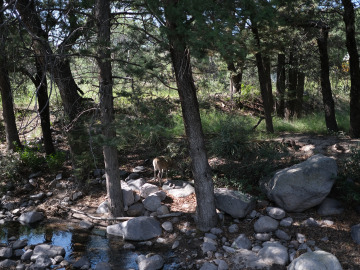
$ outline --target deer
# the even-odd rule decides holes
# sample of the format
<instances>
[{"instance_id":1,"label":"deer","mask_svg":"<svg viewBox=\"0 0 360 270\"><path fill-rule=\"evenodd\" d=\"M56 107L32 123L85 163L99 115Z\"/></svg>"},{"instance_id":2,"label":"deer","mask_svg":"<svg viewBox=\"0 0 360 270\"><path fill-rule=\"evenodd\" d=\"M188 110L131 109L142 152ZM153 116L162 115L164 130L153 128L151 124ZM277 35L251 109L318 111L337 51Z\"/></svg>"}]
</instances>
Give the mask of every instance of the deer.
<instances>
[{"instance_id":1,"label":"deer","mask_svg":"<svg viewBox=\"0 0 360 270\"><path fill-rule=\"evenodd\" d=\"M154 172L154 179L158 178L160 186L161 186L161 180L163 176L163 173L165 170L166 176L167 179L167 171L174 166L174 164L173 160L170 159L163 156L159 156L159 157L154 158L153 162ZM158 171L158 174L155 173Z\"/></svg>"}]
</instances>

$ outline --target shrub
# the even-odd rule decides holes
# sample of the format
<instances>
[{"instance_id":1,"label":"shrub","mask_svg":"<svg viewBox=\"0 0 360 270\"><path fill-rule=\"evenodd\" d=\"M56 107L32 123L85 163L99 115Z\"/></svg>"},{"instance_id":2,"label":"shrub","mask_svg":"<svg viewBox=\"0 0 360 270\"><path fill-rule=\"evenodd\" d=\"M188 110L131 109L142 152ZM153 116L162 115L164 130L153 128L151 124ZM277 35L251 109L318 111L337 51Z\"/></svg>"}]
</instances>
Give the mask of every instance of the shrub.
<instances>
[{"instance_id":1,"label":"shrub","mask_svg":"<svg viewBox=\"0 0 360 270\"><path fill-rule=\"evenodd\" d=\"M34 171L39 170L44 162L44 157L43 157L38 154L39 150L39 148L40 147L36 146L33 148L32 148L29 146L25 146L21 149L18 148L17 150L19 153L21 162L22 162L24 166L29 168Z\"/></svg>"},{"instance_id":2,"label":"shrub","mask_svg":"<svg viewBox=\"0 0 360 270\"><path fill-rule=\"evenodd\" d=\"M50 171L54 172L60 169L65 161L66 159L66 155L64 152L58 151L54 153L45 157L46 162L50 170Z\"/></svg>"}]
</instances>

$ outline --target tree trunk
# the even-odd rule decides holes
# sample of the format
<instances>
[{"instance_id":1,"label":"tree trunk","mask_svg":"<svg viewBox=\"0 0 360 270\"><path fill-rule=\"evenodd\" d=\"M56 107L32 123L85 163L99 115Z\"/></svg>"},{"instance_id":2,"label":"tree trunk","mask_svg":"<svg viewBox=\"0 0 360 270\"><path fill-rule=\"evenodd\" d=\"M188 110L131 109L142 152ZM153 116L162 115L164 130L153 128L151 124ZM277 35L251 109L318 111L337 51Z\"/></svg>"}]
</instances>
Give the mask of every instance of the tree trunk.
<instances>
[{"instance_id":1,"label":"tree trunk","mask_svg":"<svg viewBox=\"0 0 360 270\"><path fill-rule=\"evenodd\" d=\"M7 60L6 55L2 52L5 52L6 40L6 27L4 27L4 17L3 12L0 12L0 25L2 26L0 29L0 49L2 53L0 53L0 88L2 101L3 115L5 127L7 150L15 149L15 146L21 147L21 145L16 124L16 122L13 105L13 101L10 82L9 77L7 66ZM0 0L0 8L3 8L3 0Z\"/></svg>"},{"instance_id":2,"label":"tree trunk","mask_svg":"<svg viewBox=\"0 0 360 270\"><path fill-rule=\"evenodd\" d=\"M299 71L299 69L298 68L297 78L296 95L295 114L297 118L301 118L302 117L303 105L303 100L305 81L305 73Z\"/></svg>"},{"instance_id":3,"label":"tree trunk","mask_svg":"<svg viewBox=\"0 0 360 270\"><path fill-rule=\"evenodd\" d=\"M257 52L255 55L256 59L256 64L257 64L260 87L264 110L265 117L266 127L267 132L272 133L274 132L273 124L272 119L272 103L273 105L272 91L270 73L270 63L269 58L263 57L261 52ZM259 51L261 47L260 44L260 39L259 35L258 30L255 24L252 24L252 31L255 37Z\"/></svg>"},{"instance_id":4,"label":"tree trunk","mask_svg":"<svg viewBox=\"0 0 360 270\"><path fill-rule=\"evenodd\" d=\"M293 50L291 50L289 57L289 62L288 81L289 79L288 86L288 100L287 104L288 116L291 119L295 117L296 115L296 92L298 79L298 75L297 66L298 66L297 59Z\"/></svg>"},{"instance_id":5,"label":"tree trunk","mask_svg":"<svg viewBox=\"0 0 360 270\"><path fill-rule=\"evenodd\" d=\"M320 37L317 38L317 42L319 50L320 57L321 71L321 86L325 115L325 120L327 129L331 131L337 132L338 128L335 115L335 110L334 101L332 95L331 85L329 77L329 68L328 45L328 29L324 28L320 30Z\"/></svg>"},{"instance_id":6,"label":"tree trunk","mask_svg":"<svg viewBox=\"0 0 360 270\"><path fill-rule=\"evenodd\" d=\"M276 108L277 115L280 117L284 117L285 115L285 95L286 81L285 58L285 54L278 54L277 76L277 78L276 85L278 97Z\"/></svg>"},{"instance_id":7,"label":"tree trunk","mask_svg":"<svg viewBox=\"0 0 360 270\"><path fill-rule=\"evenodd\" d=\"M351 83L350 96L350 136L356 138L360 138L360 82L359 77L360 79L359 55L357 49L355 27L355 16L354 7L351 0L341 0L344 7L344 11L343 18L345 23L346 31L346 46L349 54L350 76Z\"/></svg>"},{"instance_id":8,"label":"tree trunk","mask_svg":"<svg viewBox=\"0 0 360 270\"><path fill-rule=\"evenodd\" d=\"M49 99L47 89L47 85L46 74L42 67L36 57L36 69L37 71L35 81L35 86L37 90L37 97L39 105L38 111L40 116L42 132L43 133L44 145L45 151L47 155L54 154L55 150L52 140L50 124L50 120Z\"/></svg>"},{"instance_id":9,"label":"tree trunk","mask_svg":"<svg viewBox=\"0 0 360 270\"><path fill-rule=\"evenodd\" d=\"M184 42L185 38L181 34L176 24L172 22L171 18L166 11L168 7L165 7L165 11L168 30L168 37L170 44L170 53L173 66L175 73L179 96L180 98L186 135L189 143L192 171L195 182L195 190L197 202L197 212L196 221L198 229L202 231L207 231L217 225L217 217L215 205L214 188L211 170L209 165L205 148L204 138L199 110L199 106L196 94L196 90L193 78L190 60L190 52ZM170 4L172 9L176 8L177 1L172 1Z\"/></svg>"},{"instance_id":10,"label":"tree trunk","mask_svg":"<svg viewBox=\"0 0 360 270\"><path fill-rule=\"evenodd\" d=\"M124 216L123 199L121 187L117 151L116 147L112 143L116 137L115 130L113 126L114 115L113 108L113 89L111 60L110 45L110 22L111 18L110 9L110 0L96 0L95 11L97 22L98 31L97 36L98 36L97 61L99 69L100 97L101 120L102 120L104 140L106 144L103 147L103 153L105 165L105 170L107 189L107 194L110 205L111 214L115 217Z\"/></svg>"},{"instance_id":11,"label":"tree trunk","mask_svg":"<svg viewBox=\"0 0 360 270\"><path fill-rule=\"evenodd\" d=\"M43 67L43 69L48 71L51 75L59 89L63 104L65 113L69 120L74 120L76 116L81 109L81 104L82 98L77 92L79 88L76 84L72 75L69 62L64 56L58 55L54 55L48 41L48 34L42 29L41 22L35 8L35 4L33 0L18 0L16 3L16 7L26 28L33 40L33 47L35 54L43 57L39 57L39 62Z\"/></svg>"}]
</instances>

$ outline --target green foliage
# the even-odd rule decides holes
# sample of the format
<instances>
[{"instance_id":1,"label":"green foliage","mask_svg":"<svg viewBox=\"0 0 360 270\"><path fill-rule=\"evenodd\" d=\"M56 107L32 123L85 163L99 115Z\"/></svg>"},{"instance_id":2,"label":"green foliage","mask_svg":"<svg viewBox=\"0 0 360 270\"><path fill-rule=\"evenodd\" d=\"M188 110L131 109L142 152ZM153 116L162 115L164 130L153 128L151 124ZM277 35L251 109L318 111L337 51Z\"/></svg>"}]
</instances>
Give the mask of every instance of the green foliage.
<instances>
[{"instance_id":1,"label":"green foliage","mask_svg":"<svg viewBox=\"0 0 360 270\"><path fill-rule=\"evenodd\" d=\"M332 192L334 193L334 196L339 197L346 202L350 204L356 204L360 202L360 166L359 168L360 160L360 145L353 148L347 158L339 162L339 172L340 172Z\"/></svg>"},{"instance_id":2,"label":"green foliage","mask_svg":"<svg viewBox=\"0 0 360 270\"><path fill-rule=\"evenodd\" d=\"M39 146L32 147L28 146L25 146L21 149L17 148L17 152L18 150L20 156L20 160L25 167L29 168L33 171L35 171L39 170L44 163L45 160L44 157L39 154L40 151Z\"/></svg>"},{"instance_id":3,"label":"green foliage","mask_svg":"<svg viewBox=\"0 0 360 270\"><path fill-rule=\"evenodd\" d=\"M208 149L211 154L222 157L236 159L241 158L246 150L246 146L248 143L248 139L252 132L250 129L250 123L248 119L242 117L222 114L215 112L203 114L202 120L205 134L209 134L210 136L208 143Z\"/></svg>"},{"instance_id":4,"label":"green foliage","mask_svg":"<svg viewBox=\"0 0 360 270\"><path fill-rule=\"evenodd\" d=\"M116 143L118 150L122 151L131 149L142 146L152 146L156 148L163 148L168 140L179 135L178 133L183 134L183 124L180 125L179 116L174 103L172 103L168 98L160 98L150 99L139 99L137 103L128 108L121 113L116 115L115 124L117 136Z\"/></svg>"},{"instance_id":5,"label":"green foliage","mask_svg":"<svg viewBox=\"0 0 360 270\"><path fill-rule=\"evenodd\" d=\"M4 181L8 180L12 181L17 179L19 175L19 169L21 165L21 161L19 157L19 154L15 152L10 152L12 153L9 153L5 156L0 156L0 179Z\"/></svg>"},{"instance_id":6,"label":"green foliage","mask_svg":"<svg viewBox=\"0 0 360 270\"><path fill-rule=\"evenodd\" d=\"M61 168L66 159L66 155L64 152L58 151L54 153L45 157L46 162L51 172L55 172Z\"/></svg>"}]
</instances>

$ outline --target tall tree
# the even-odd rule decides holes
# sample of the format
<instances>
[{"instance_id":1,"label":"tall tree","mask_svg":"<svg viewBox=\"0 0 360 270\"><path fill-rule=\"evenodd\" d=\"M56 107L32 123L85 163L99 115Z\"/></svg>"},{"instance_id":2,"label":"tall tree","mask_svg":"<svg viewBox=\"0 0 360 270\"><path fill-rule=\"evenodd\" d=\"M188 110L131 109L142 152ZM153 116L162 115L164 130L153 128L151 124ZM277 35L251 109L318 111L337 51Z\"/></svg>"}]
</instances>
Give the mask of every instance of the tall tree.
<instances>
[{"instance_id":1,"label":"tall tree","mask_svg":"<svg viewBox=\"0 0 360 270\"><path fill-rule=\"evenodd\" d=\"M354 6L351 0L341 0L344 8L343 19L345 23L346 41L346 45L348 52L349 56L350 74L351 85L350 94L350 136L356 138L360 138L360 82L359 78L360 78L359 56L357 48L356 40L355 23L355 17Z\"/></svg>"},{"instance_id":2,"label":"tall tree","mask_svg":"<svg viewBox=\"0 0 360 270\"><path fill-rule=\"evenodd\" d=\"M7 149L10 150L15 148L15 146L21 147L21 145L18 133L14 111L12 94L11 87L8 70L6 53L6 45L7 33L6 25L4 21L4 14L5 10L3 6L3 0L0 0L0 9L1 7L0 16L0 49L2 53L0 55L0 89L2 101L3 115L5 126L6 139L7 145Z\"/></svg>"},{"instance_id":3,"label":"tall tree","mask_svg":"<svg viewBox=\"0 0 360 270\"><path fill-rule=\"evenodd\" d=\"M263 56L263 53L261 51L261 43L258 28L255 21L252 20L251 28L254 35L257 48L258 51L255 54L256 61L260 86L261 95L263 104L265 117L266 127L267 132L273 133L274 131L272 119L272 112L273 102L272 89L270 73L270 60L268 56Z\"/></svg>"},{"instance_id":4,"label":"tall tree","mask_svg":"<svg viewBox=\"0 0 360 270\"><path fill-rule=\"evenodd\" d=\"M196 93L196 89L193 78L190 57L190 50L186 42L187 39L185 29L193 19L188 16L184 9L184 4L178 0L167 0L164 5L167 33L170 47L169 47L172 63L175 73L176 81L181 104L182 111L186 135L188 140L191 160L192 170L195 182L195 190L197 202L196 222L199 230L206 231L217 225L217 217L215 205L214 188L211 170L209 165L205 148L204 137L199 110L199 106Z\"/></svg>"},{"instance_id":5,"label":"tall tree","mask_svg":"<svg viewBox=\"0 0 360 270\"><path fill-rule=\"evenodd\" d=\"M21 21L29 33L33 40L33 49L39 60L39 64L43 66L42 68L50 73L52 78L58 87L62 100L65 112L69 119L73 120L81 109L81 97L78 93L79 88L76 83L71 72L70 63L66 56L62 54L66 52L70 46L69 42L78 37L82 33L78 30L70 33L68 38L65 38L63 43L58 46L58 50L60 54L54 54L49 42L48 34L42 27L41 21L38 14L34 0L20 0L15 2L17 11L18 11L21 17Z\"/></svg>"},{"instance_id":6,"label":"tall tree","mask_svg":"<svg viewBox=\"0 0 360 270\"><path fill-rule=\"evenodd\" d=\"M43 70L44 66L40 64L36 57L36 70L37 70L34 82L37 90L37 97L39 106L38 110L40 117L42 131L43 135L45 151L47 155L54 154L55 150L52 140L50 122L50 103L48 95L47 86L46 74L46 70Z\"/></svg>"},{"instance_id":7,"label":"tall tree","mask_svg":"<svg viewBox=\"0 0 360 270\"><path fill-rule=\"evenodd\" d=\"M286 62L286 58L284 53L279 53L278 55L277 70L277 76L276 85L277 93L278 97L276 107L276 112L279 117L284 117L285 115L285 99L286 79L286 71L285 66Z\"/></svg>"},{"instance_id":8,"label":"tall tree","mask_svg":"<svg viewBox=\"0 0 360 270\"><path fill-rule=\"evenodd\" d=\"M97 36L98 40L97 53L97 61L99 69L99 83L100 101L101 117L103 128L103 133L105 144L103 147L103 152L105 165L105 169L107 192L111 212L114 217L119 217L124 215L123 202L118 161L117 150L113 144L116 134L113 125L114 116L113 103L113 86L111 60L110 41L110 25L111 20L110 5L110 0L96 0L95 11L95 15L97 22Z\"/></svg>"},{"instance_id":9,"label":"tall tree","mask_svg":"<svg viewBox=\"0 0 360 270\"><path fill-rule=\"evenodd\" d=\"M331 131L338 131L338 128L335 115L335 110L334 101L332 95L330 79L329 74L329 67L328 44L328 40L329 28L325 24L320 30L320 34L317 40L320 55L321 75L321 88L323 99L324 108L325 114L325 120L327 129Z\"/></svg>"}]
</instances>

